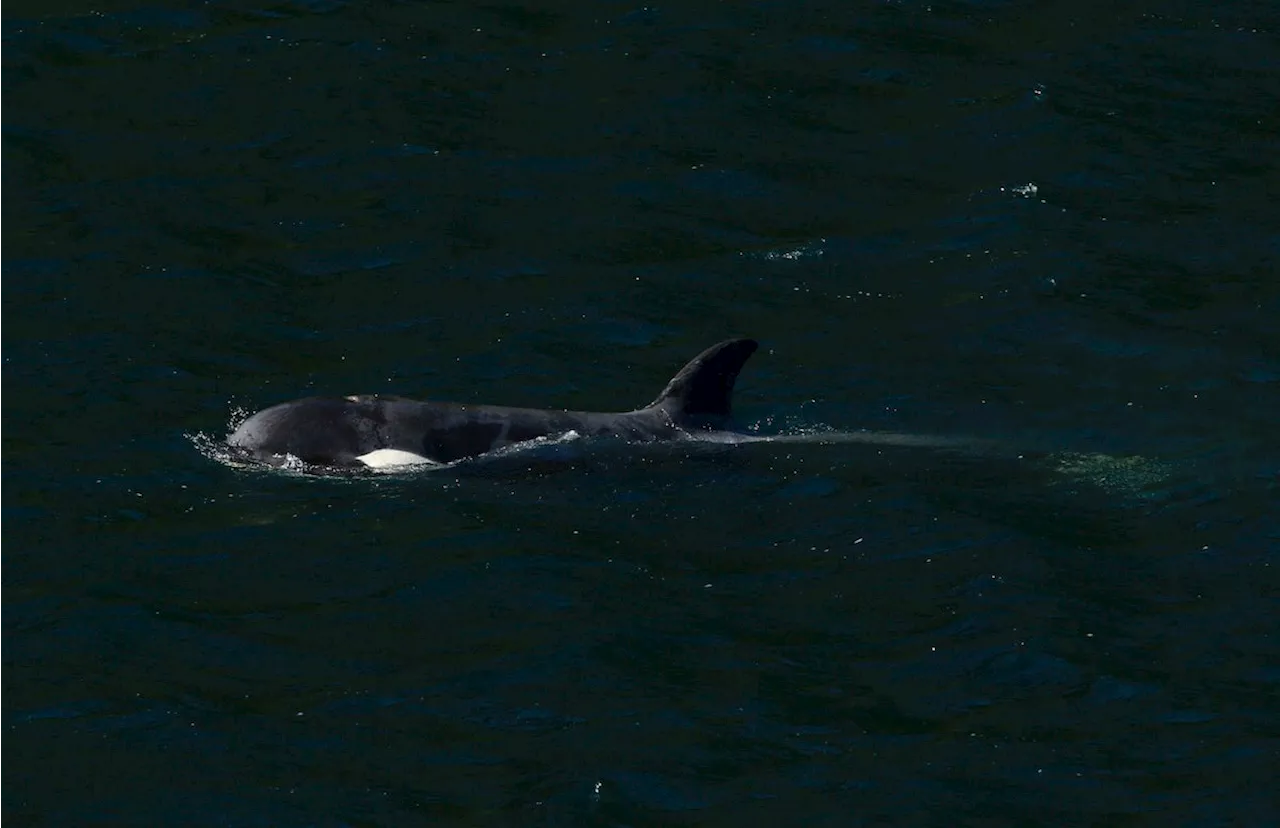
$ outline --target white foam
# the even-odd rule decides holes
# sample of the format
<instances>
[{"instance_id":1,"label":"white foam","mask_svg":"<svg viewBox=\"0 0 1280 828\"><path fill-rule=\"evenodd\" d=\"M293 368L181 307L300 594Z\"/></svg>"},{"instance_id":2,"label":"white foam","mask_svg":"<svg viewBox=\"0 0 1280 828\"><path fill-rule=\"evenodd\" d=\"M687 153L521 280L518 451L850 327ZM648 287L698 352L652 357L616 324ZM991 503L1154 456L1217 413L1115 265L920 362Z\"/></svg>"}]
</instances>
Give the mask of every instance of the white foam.
<instances>
[{"instance_id":1,"label":"white foam","mask_svg":"<svg viewBox=\"0 0 1280 828\"><path fill-rule=\"evenodd\" d=\"M428 464L435 465L440 465L429 458L406 451L395 449L378 449L355 458L369 467L377 469Z\"/></svg>"}]
</instances>

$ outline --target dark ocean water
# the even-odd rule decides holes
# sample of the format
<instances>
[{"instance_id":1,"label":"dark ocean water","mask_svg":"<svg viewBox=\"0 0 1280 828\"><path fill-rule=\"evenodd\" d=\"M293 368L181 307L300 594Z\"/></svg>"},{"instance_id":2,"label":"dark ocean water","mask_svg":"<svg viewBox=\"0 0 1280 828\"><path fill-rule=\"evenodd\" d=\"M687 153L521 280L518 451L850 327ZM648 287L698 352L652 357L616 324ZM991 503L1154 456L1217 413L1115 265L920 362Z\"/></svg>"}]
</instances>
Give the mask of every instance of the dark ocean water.
<instances>
[{"instance_id":1,"label":"dark ocean water","mask_svg":"<svg viewBox=\"0 0 1280 828\"><path fill-rule=\"evenodd\" d=\"M4 3L3 417L4 817L15 825L1273 825L1280 821L1280 436L1280 14L1273 3L619 3L11 2ZM744 334L763 342L739 380L737 419L761 435L878 430L1002 445L1007 451L833 441L647 446L573 442L428 473L337 479L231 468L206 449L247 412L310 393L378 392L516 405L622 410L648 402L682 363L715 340Z\"/></svg>"}]
</instances>

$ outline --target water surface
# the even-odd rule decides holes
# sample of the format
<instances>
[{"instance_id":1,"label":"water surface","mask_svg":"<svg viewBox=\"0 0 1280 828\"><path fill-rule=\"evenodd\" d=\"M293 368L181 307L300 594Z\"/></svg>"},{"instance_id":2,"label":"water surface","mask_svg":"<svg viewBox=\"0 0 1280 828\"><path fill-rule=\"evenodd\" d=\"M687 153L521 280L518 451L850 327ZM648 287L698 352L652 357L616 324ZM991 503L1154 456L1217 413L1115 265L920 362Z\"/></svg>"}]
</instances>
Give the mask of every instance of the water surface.
<instances>
[{"instance_id":1,"label":"water surface","mask_svg":"<svg viewBox=\"0 0 1280 828\"><path fill-rule=\"evenodd\" d=\"M1269 3L1054 6L965 3L542 5L380 2L73 3L4 4L4 813L17 823L59 825L1273 824L1280 729L1277 586L1280 366L1277 295L1275 11ZM312 393L393 393L466 402L611 410L643 405L698 350L731 335L763 342L739 380L737 417L750 434L788 437L733 445L563 445L429 473L338 478L232 469L199 450L250 411ZM902 440L816 439L829 433L906 435Z\"/></svg>"}]
</instances>

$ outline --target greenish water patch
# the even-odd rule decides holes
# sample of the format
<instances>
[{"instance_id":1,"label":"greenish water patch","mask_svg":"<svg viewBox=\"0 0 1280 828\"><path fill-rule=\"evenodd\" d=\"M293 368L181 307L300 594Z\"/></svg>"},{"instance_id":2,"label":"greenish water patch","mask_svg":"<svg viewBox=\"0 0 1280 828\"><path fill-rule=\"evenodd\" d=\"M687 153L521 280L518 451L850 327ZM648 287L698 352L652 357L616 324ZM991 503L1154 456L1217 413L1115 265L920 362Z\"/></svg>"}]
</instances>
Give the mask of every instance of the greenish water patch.
<instances>
[{"instance_id":1,"label":"greenish water patch","mask_svg":"<svg viewBox=\"0 0 1280 828\"><path fill-rule=\"evenodd\" d=\"M1154 496L1156 487L1162 485L1171 477L1172 469L1168 463L1155 459L1136 455L1120 456L1097 453L1061 452L1048 456L1047 461L1049 468L1070 480L1087 483L1098 487L1110 493L1130 497Z\"/></svg>"}]
</instances>

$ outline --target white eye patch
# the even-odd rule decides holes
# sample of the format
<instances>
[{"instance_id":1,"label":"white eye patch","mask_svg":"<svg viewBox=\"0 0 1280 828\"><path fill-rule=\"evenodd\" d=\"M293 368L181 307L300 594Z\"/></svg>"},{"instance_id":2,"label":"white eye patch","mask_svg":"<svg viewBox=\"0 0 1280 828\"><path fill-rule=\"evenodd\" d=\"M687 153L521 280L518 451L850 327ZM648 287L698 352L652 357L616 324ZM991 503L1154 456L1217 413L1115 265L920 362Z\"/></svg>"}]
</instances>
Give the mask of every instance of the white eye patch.
<instances>
[{"instance_id":1,"label":"white eye patch","mask_svg":"<svg viewBox=\"0 0 1280 828\"><path fill-rule=\"evenodd\" d=\"M359 455L356 459L363 463L368 467L377 469L426 464L435 465L440 465L429 458L406 451L395 449L378 449L363 455Z\"/></svg>"}]
</instances>

